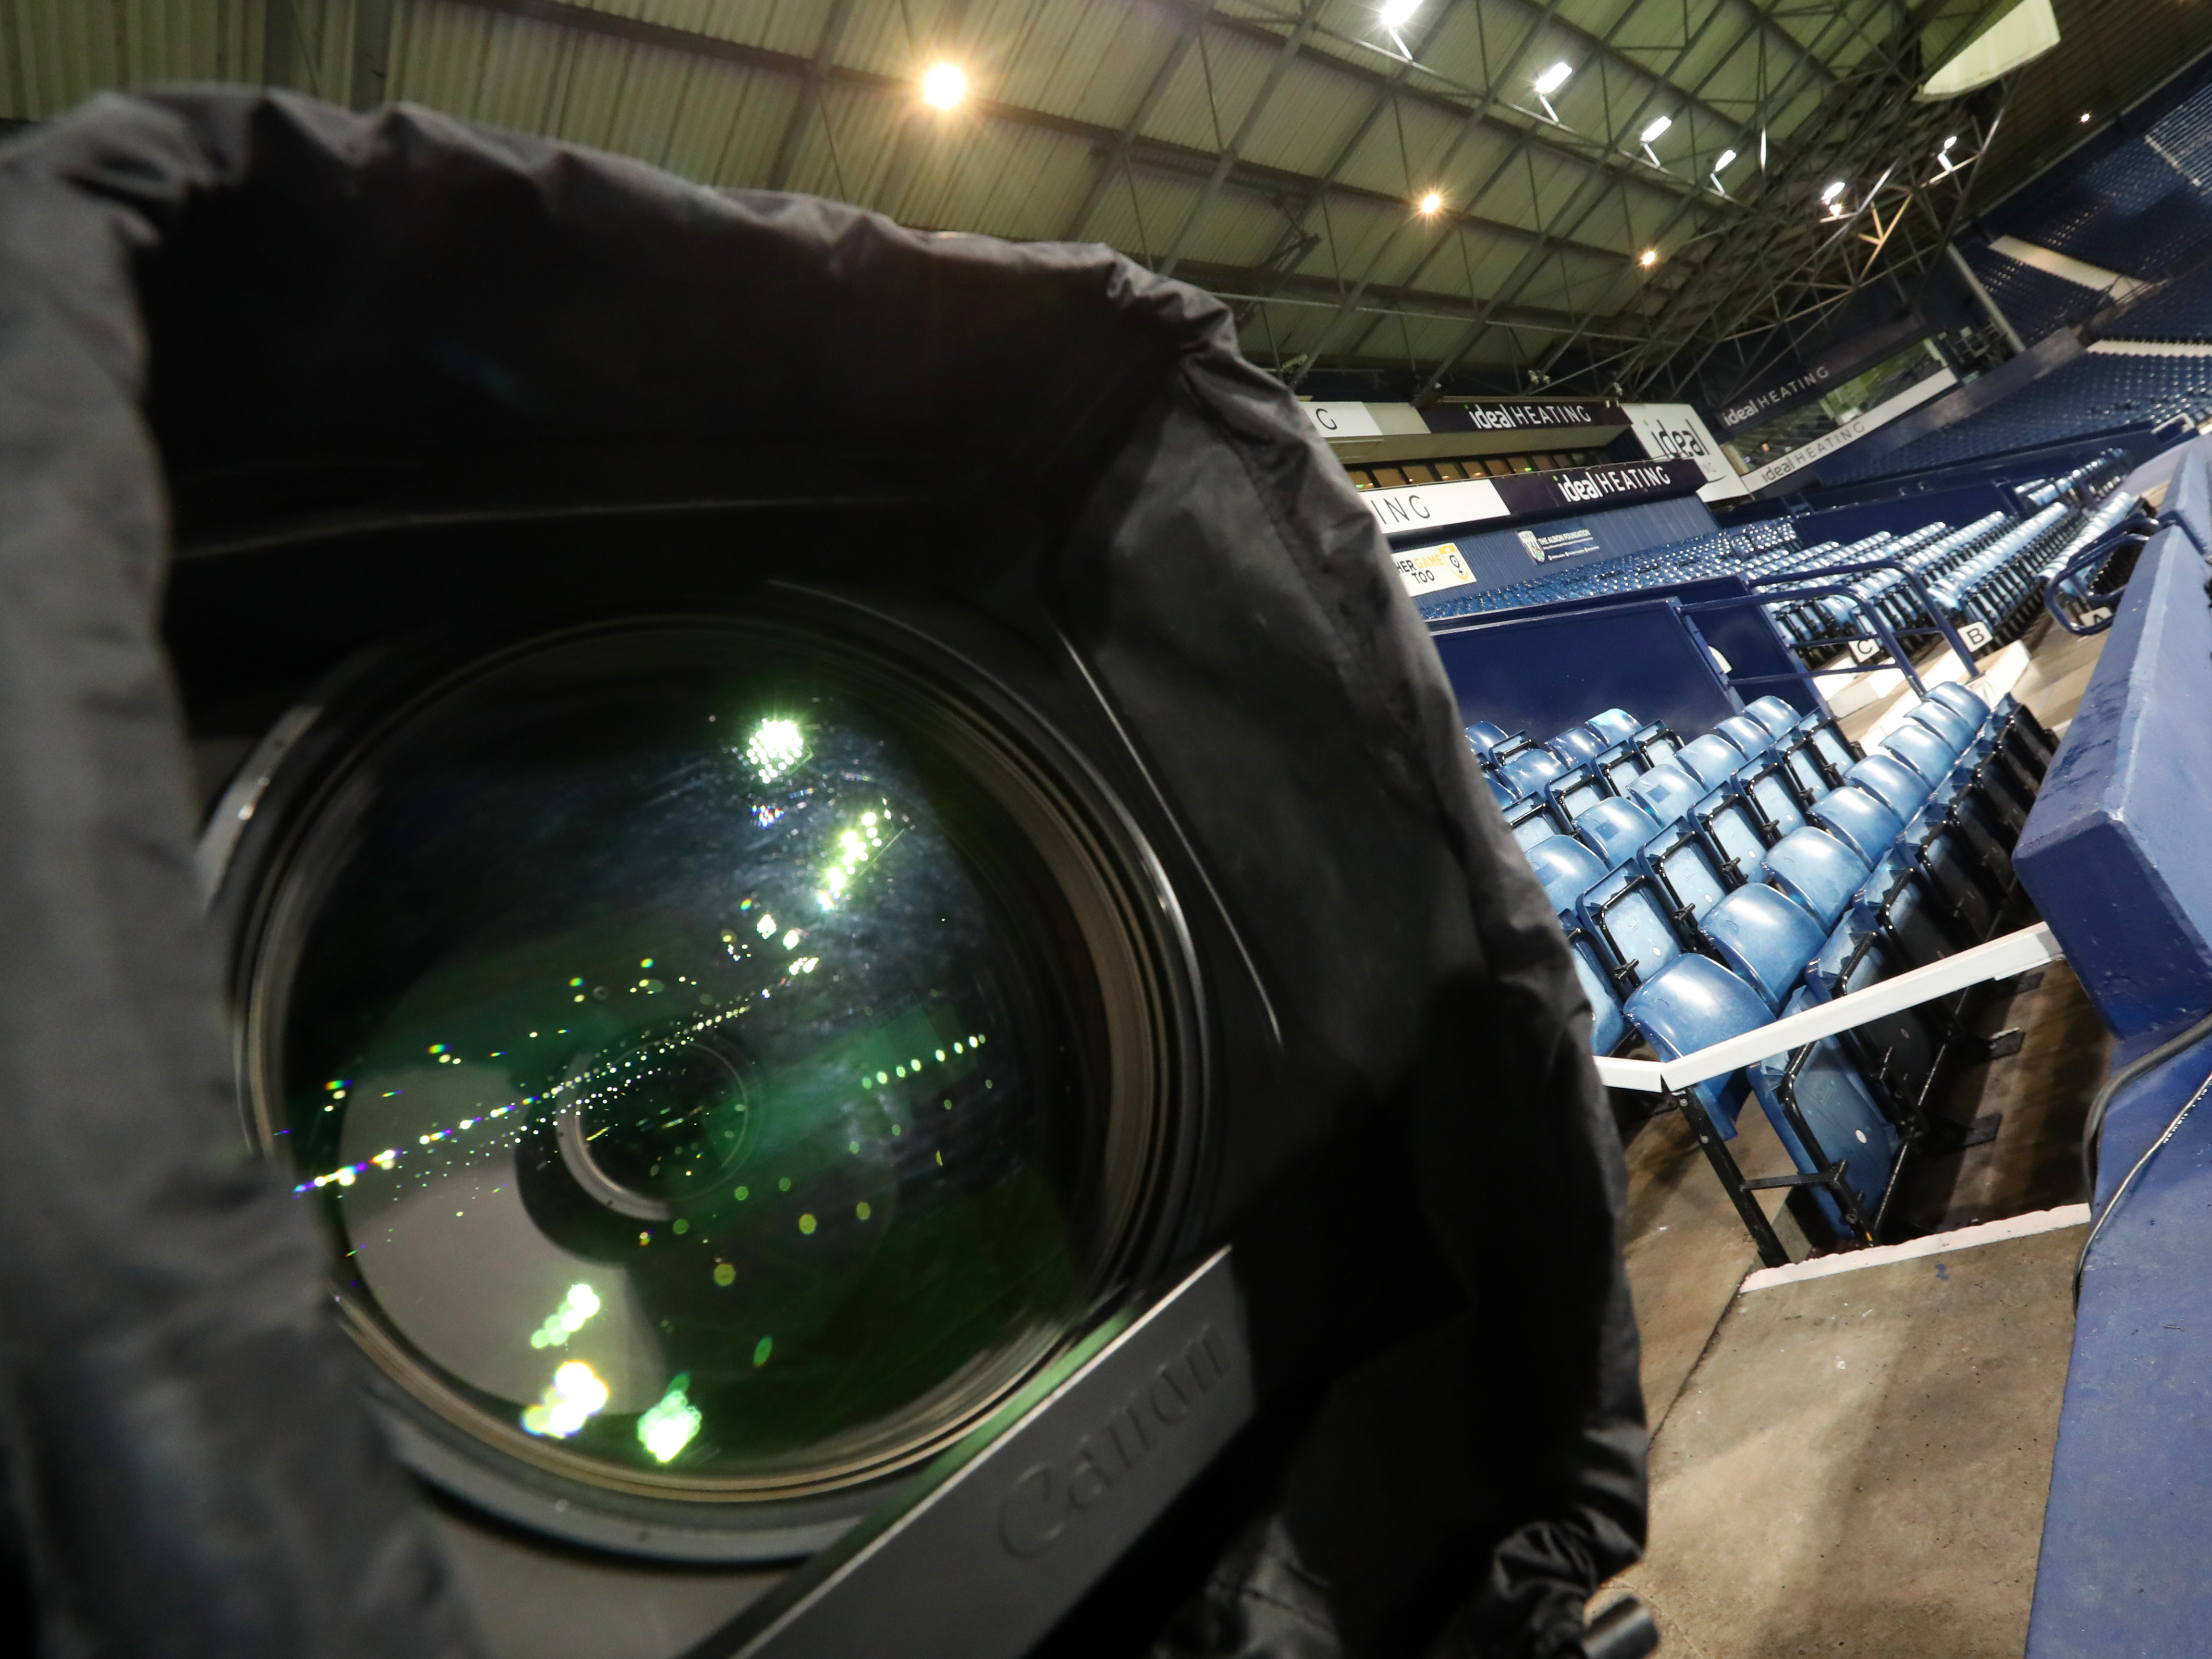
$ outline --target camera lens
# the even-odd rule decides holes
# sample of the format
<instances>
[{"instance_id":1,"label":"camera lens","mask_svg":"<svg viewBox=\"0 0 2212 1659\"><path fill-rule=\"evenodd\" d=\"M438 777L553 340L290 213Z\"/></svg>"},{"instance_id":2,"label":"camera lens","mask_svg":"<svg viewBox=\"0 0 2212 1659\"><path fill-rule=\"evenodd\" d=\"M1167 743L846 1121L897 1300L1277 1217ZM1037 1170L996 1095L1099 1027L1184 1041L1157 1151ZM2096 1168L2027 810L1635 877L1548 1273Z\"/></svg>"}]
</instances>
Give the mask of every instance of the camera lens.
<instances>
[{"instance_id":1,"label":"camera lens","mask_svg":"<svg viewBox=\"0 0 2212 1659\"><path fill-rule=\"evenodd\" d=\"M1156 1045L1133 946L1113 944L1101 877L1015 755L943 700L762 629L668 623L566 635L501 654L391 714L315 787L262 889L246 1005L246 1076L262 1132L327 1224L353 1328L405 1395L494 1455L632 1494L719 1499L820 1491L878 1475L945 1443L1059 1345L1096 1297L1134 1213L1154 1064L1121 1058Z\"/></svg>"}]
</instances>

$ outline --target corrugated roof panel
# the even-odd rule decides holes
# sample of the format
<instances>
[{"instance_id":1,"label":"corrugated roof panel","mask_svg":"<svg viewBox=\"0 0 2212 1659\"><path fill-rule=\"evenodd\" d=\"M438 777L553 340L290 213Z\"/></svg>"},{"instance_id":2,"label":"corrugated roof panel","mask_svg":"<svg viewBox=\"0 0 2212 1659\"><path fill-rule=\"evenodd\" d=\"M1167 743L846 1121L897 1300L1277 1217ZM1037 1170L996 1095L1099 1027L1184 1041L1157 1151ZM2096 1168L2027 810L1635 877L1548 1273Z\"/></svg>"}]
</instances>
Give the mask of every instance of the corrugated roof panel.
<instances>
[{"instance_id":1,"label":"corrugated roof panel","mask_svg":"<svg viewBox=\"0 0 2212 1659\"><path fill-rule=\"evenodd\" d=\"M1085 148L1080 141L1001 123L977 122L957 135L918 147L899 198L883 204L891 216L909 225L963 228L1017 240L1042 240L1054 238L1088 179L1073 163Z\"/></svg>"},{"instance_id":2,"label":"corrugated roof panel","mask_svg":"<svg viewBox=\"0 0 2212 1659\"><path fill-rule=\"evenodd\" d=\"M834 85L825 89L822 102L828 122L814 122L788 187L874 208L892 166L894 144L915 112L912 106L866 90Z\"/></svg>"},{"instance_id":3,"label":"corrugated roof panel","mask_svg":"<svg viewBox=\"0 0 2212 1659\"><path fill-rule=\"evenodd\" d=\"M1189 52L1144 129L1148 136L1211 151L1228 143L1265 80L1279 50L1273 46L1213 31L1201 32L1200 48Z\"/></svg>"},{"instance_id":4,"label":"corrugated roof panel","mask_svg":"<svg viewBox=\"0 0 2212 1659\"><path fill-rule=\"evenodd\" d=\"M915 78L939 55L957 58L965 43L950 26L951 0L906 0L906 4L872 4L861 0L854 9L837 55L839 62L901 78Z\"/></svg>"},{"instance_id":5,"label":"corrugated roof panel","mask_svg":"<svg viewBox=\"0 0 2212 1659\"><path fill-rule=\"evenodd\" d=\"M764 186L786 127L799 103L802 88L791 77L720 66L703 70L693 86L684 114L671 134L665 165L704 184L734 186Z\"/></svg>"},{"instance_id":6,"label":"corrugated roof panel","mask_svg":"<svg viewBox=\"0 0 2212 1659\"><path fill-rule=\"evenodd\" d=\"M811 58L817 48L830 14L829 0L571 0L596 9L679 29Z\"/></svg>"},{"instance_id":7,"label":"corrugated roof panel","mask_svg":"<svg viewBox=\"0 0 2212 1659\"><path fill-rule=\"evenodd\" d=\"M1438 185L1437 180L1447 175L1440 165L1466 126L1464 121L1422 104L1401 100L1395 111L1386 106L1358 144L1340 175L1346 183L1364 189L1413 197ZM1478 133L1459 147L1462 156L1482 140Z\"/></svg>"},{"instance_id":8,"label":"corrugated roof panel","mask_svg":"<svg viewBox=\"0 0 2212 1659\"><path fill-rule=\"evenodd\" d=\"M1088 233L1091 240L1103 242L1150 264L1198 200L1199 180L1133 170L1121 175L1105 192Z\"/></svg>"},{"instance_id":9,"label":"corrugated roof panel","mask_svg":"<svg viewBox=\"0 0 2212 1659\"><path fill-rule=\"evenodd\" d=\"M1022 53L1007 66L994 95L1022 106L1119 129L1136 109L1145 92L1173 48L1175 34L1154 13L1121 0L1047 0L1039 9L1044 19Z\"/></svg>"},{"instance_id":10,"label":"corrugated roof panel","mask_svg":"<svg viewBox=\"0 0 2212 1659\"><path fill-rule=\"evenodd\" d=\"M1288 220L1273 201L1253 192L1225 190L1217 195L1209 211L1184 242L1182 257L1194 261L1242 269L1256 264L1273 252L1288 228Z\"/></svg>"},{"instance_id":11,"label":"corrugated roof panel","mask_svg":"<svg viewBox=\"0 0 2212 1659\"><path fill-rule=\"evenodd\" d=\"M1326 173L1374 106L1376 92L1346 81L1339 72L1305 59L1293 60L1262 112L1242 153L1251 160L1294 171L1316 174Z\"/></svg>"},{"instance_id":12,"label":"corrugated roof panel","mask_svg":"<svg viewBox=\"0 0 2212 1659\"><path fill-rule=\"evenodd\" d=\"M569 56L586 44L573 32L473 12L460 6L429 5L410 8L402 25L391 70L394 94L493 125L542 133Z\"/></svg>"}]
</instances>

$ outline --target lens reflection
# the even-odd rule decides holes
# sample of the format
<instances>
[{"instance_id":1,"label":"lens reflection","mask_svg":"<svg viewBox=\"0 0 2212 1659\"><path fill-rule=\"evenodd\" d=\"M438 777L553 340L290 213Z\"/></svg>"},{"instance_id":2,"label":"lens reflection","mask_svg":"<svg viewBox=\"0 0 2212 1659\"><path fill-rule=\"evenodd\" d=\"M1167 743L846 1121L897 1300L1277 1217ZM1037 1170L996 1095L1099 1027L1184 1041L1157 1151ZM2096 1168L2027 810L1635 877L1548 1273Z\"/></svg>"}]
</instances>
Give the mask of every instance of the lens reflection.
<instances>
[{"instance_id":1,"label":"lens reflection","mask_svg":"<svg viewBox=\"0 0 2212 1659\"><path fill-rule=\"evenodd\" d=\"M277 924L289 978L264 1036L301 1194L328 1214L350 1300L495 1441L502 1432L615 1469L712 1482L827 1478L878 1463L1000 1392L1047 1347L1081 1306L1096 1264L1073 1218L1095 1174L1100 1128L1081 1079L1085 996L1042 867L976 787L874 701L742 639L674 630L578 641L514 660L418 711L333 791L301 848Z\"/></svg>"}]
</instances>

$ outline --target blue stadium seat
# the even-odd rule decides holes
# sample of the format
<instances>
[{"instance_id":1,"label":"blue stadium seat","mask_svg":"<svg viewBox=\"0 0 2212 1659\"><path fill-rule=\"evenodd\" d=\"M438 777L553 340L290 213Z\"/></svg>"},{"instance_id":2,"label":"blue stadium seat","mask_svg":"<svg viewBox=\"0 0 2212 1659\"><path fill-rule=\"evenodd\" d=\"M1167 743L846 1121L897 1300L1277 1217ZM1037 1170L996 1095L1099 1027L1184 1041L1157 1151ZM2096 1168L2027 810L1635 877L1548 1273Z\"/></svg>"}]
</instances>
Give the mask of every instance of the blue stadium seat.
<instances>
[{"instance_id":1,"label":"blue stadium seat","mask_svg":"<svg viewBox=\"0 0 2212 1659\"><path fill-rule=\"evenodd\" d=\"M1589 764L1580 764L1544 786L1544 792L1571 824L1589 809L1601 801L1612 798L1612 792L1601 775Z\"/></svg>"},{"instance_id":2,"label":"blue stadium seat","mask_svg":"<svg viewBox=\"0 0 2212 1659\"><path fill-rule=\"evenodd\" d=\"M1571 766L1578 765L1593 760L1610 746L1609 741L1586 726L1577 726L1555 735L1547 746Z\"/></svg>"},{"instance_id":3,"label":"blue stadium seat","mask_svg":"<svg viewBox=\"0 0 2212 1659\"><path fill-rule=\"evenodd\" d=\"M1948 1023L1948 1014L1939 1011L1932 1020L1925 1008L1915 1006L1869 1019L1841 1036L1863 1078L1872 1084L1893 1121L1919 1120L1927 1110L1946 1044L1938 1029ZM1806 988L1812 1001L1822 1001L1865 988L1919 964L1897 945L1887 921L1875 923L1875 913L1862 907L1829 938L1807 974Z\"/></svg>"},{"instance_id":4,"label":"blue stadium seat","mask_svg":"<svg viewBox=\"0 0 2212 1659\"><path fill-rule=\"evenodd\" d=\"M1694 921L1729 893L1734 887L1700 831L1685 821L1668 825L1638 850L1638 866L1656 880L1677 916L1686 915Z\"/></svg>"},{"instance_id":5,"label":"blue stadium seat","mask_svg":"<svg viewBox=\"0 0 2212 1659\"><path fill-rule=\"evenodd\" d=\"M1743 883L1761 880L1765 874L1765 856L1770 844L1762 833L1757 817L1739 790L1730 785L1707 793L1691 808L1690 819L1705 839L1723 871Z\"/></svg>"},{"instance_id":6,"label":"blue stadium seat","mask_svg":"<svg viewBox=\"0 0 2212 1659\"><path fill-rule=\"evenodd\" d=\"M1896 727L1881 743L1880 747L1917 772L1932 787L1947 781L1957 756L1946 741L1921 724L1908 721Z\"/></svg>"},{"instance_id":7,"label":"blue stadium seat","mask_svg":"<svg viewBox=\"0 0 2212 1659\"><path fill-rule=\"evenodd\" d=\"M1625 794L1649 768L1642 756L1627 744L1621 743L1612 745L1589 763L1607 781L1613 794Z\"/></svg>"},{"instance_id":8,"label":"blue stadium seat","mask_svg":"<svg viewBox=\"0 0 2212 1659\"><path fill-rule=\"evenodd\" d=\"M1643 985L1688 951L1688 941L1657 883L1631 864L1613 871L1585 891L1577 908L1582 921L1591 933L1610 975L1620 983L1629 986Z\"/></svg>"},{"instance_id":9,"label":"blue stadium seat","mask_svg":"<svg viewBox=\"0 0 2212 1659\"><path fill-rule=\"evenodd\" d=\"M1571 827L1545 795L1540 793L1520 797L1501 809L1516 842L1525 849L1550 836L1571 835Z\"/></svg>"},{"instance_id":10,"label":"blue stadium seat","mask_svg":"<svg viewBox=\"0 0 2212 1659\"><path fill-rule=\"evenodd\" d=\"M1855 763L1847 775L1848 781L1874 795L1896 813L1907 817L1918 811L1932 793L1929 782L1913 769L1892 756L1878 752Z\"/></svg>"},{"instance_id":11,"label":"blue stadium seat","mask_svg":"<svg viewBox=\"0 0 2212 1659\"><path fill-rule=\"evenodd\" d=\"M1870 866L1889 850L1904 830L1904 820L1869 792L1849 784L1827 793L1809 810L1812 820L1846 843Z\"/></svg>"},{"instance_id":12,"label":"blue stadium seat","mask_svg":"<svg viewBox=\"0 0 2212 1659\"><path fill-rule=\"evenodd\" d=\"M1602 1055L1613 1054L1620 1048L1629 1031L1619 1000L1587 931L1571 912L1563 912L1559 919L1567 939L1578 980L1594 1012L1591 1052Z\"/></svg>"},{"instance_id":13,"label":"blue stadium seat","mask_svg":"<svg viewBox=\"0 0 2212 1659\"><path fill-rule=\"evenodd\" d=\"M1822 714L1809 714L1800 721L1797 730L1809 738L1831 785L1839 784L1849 767L1861 757L1832 717Z\"/></svg>"},{"instance_id":14,"label":"blue stadium seat","mask_svg":"<svg viewBox=\"0 0 2212 1659\"><path fill-rule=\"evenodd\" d=\"M1605 738L1610 744L1630 743L1636 737L1639 723L1620 708L1613 708L1589 717L1585 724Z\"/></svg>"},{"instance_id":15,"label":"blue stadium seat","mask_svg":"<svg viewBox=\"0 0 2212 1659\"><path fill-rule=\"evenodd\" d=\"M1779 742L1773 751L1787 767L1802 801L1815 800L1839 781L1832 776L1809 732L1800 732Z\"/></svg>"},{"instance_id":16,"label":"blue stadium seat","mask_svg":"<svg viewBox=\"0 0 2212 1659\"><path fill-rule=\"evenodd\" d=\"M1965 944L1978 943L1991 936L1998 918L2004 892L1975 846L1951 819L1931 810L1914 818L1899 841L1899 848L1911 855L1936 908L1939 923L1950 937Z\"/></svg>"},{"instance_id":17,"label":"blue stadium seat","mask_svg":"<svg viewBox=\"0 0 2212 1659\"><path fill-rule=\"evenodd\" d=\"M1770 845L1807 823L1806 804L1784 762L1773 759L1747 767L1738 775L1738 785L1760 820L1764 837Z\"/></svg>"},{"instance_id":18,"label":"blue stadium seat","mask_svg":"<svg viewBox=\"0 0 2212 1659\"><path fill-rule=\"evenodd\" d=\"M1929 689L1929 696L1945 704L1978 729L1985 724L1992 712L1983 700L1968 687L1952 682L1938 683Z\"/></svg>"},{"instance_id":19,"label":"blue stadium seat","mask_svg":"<svg viewBox=\"0 0 2212 1659\"><path fill-rule=\"evenodd\" d=\"M1765 752L1775 742L1775 735L1760 721L1744 714L1735 714L1723 720L1714 728L1714 734L1723 737L1737 749L1747 759L1755 758Z\"/></svg>"},{"instance_id":20,"label":"blue stadium seat","mask_svg":"<svg viewBox=\"0 0 2212 1659\"><path fill-rule=\"evenodd\" d=\"M1684 956L1626 998L1623 1012L1661 1060L1676 1059L1771 1022L1772 1014L1757 992L1722 965L1703 956ZM1734 1139L1740 1111L1750 1091L1749 1079L1741 1071L1692 1085L1691 1092L1719 1139Z\"/></svg>"},{"instance_id":21,"label":"blue stadium seat","mask_svg":"<svg viewBox=\"0 0 2212 1659\"><path fill-rule=\"evenodd\" d=\"M1571 909L1592 884L1607 874L1607 866L1596 854L1572 837L1553 835L1526 848L1526 854L1555 909Z\"/></svg>"},{"instance_id":22,"label":"blue stadium seat","mask_svg":"<svg viewBox=\"0 0 2212 1659\"><path fill-rule=\"evenodd\" d=\"M1682 747L1681 742L1663 723L1653 722L1638 728L1629 742L1644 757L1649 766L1656 767L1672 761Z\"/></svg>"},{"instance_id":23,"label":"blue stadium seat","mask_svg":"<svg viewBox=\"0 0 2212 1659\"><path fill-rule=\"evenodd\" d=\"M1547 750L1530 748L1504 762L1499 769L1503 776L1523 795L1533 793L1568 770L1567 764Z\"/></svg>"},{"instance_id":24,"label":"blue stadium seat","mask_svg":"<svg viewBox=\"0 0 2212 1659\"><path fill-rule=\"evenodd\" d=\"M1613 799L1600 801L1576 818L1573 829L1584 843L1604 860L1608 869L1620 866L1659 831L1660 823L1629 800Z\"/></svg>"},{"instance_id":25,"label":"blue stadium seat","mask_svg":"<svg viewBox=\"0 0 2212 1659\"><path fill-rule=\"evenodd\" d=\"M1674 762L1710 788L1729 780L1747 758L1728 739L1711 732L1695 738L1683 747Z\"/></svg>"},{"instance_id":26,"label":"blue stadium seat","mask_svg":"<svg viewBox=\"0 0 2212 1659\"><path fill-rule=\"evenodd\" d=\"M1657 822L1669 822L1688 809L1705 792L1705 787L1678 764L1671 763L1649 769L1627 790L1627 798L1648 811Z\"/></svg>"},{"instance_id":27,"label":"blue stadium seat","mask_svg":"<svg viewBox=\"0 0 2212 1659\"><path fill-rule=\"evenodd\" d=\"M1468 740L1479 754L1487 754L1499 744L1507 741L1510 735L1492 722L1479 720L1466 726L1465 732Z\"/></svg>"},{"instance_id":28,"label":"blue stadium seat","mask_svg":"<svg viewBox=\"0 0 2212 1659\"><path fill-rule=\"evenodd\" d=\"M1967 752L1980 737L1978 726L1964 719L1946 704L1929 697L1908 710L1907 719L1932 731L1950 747L1954 760Z\"/></svg>"},{"instance_id":29,"label":"blue stadium seat","mask_svg":"<svg viewBox=\"0 0 2212 1659\"><path fill-rule=\"evenodd\" d=\"M1825 931L1833 927L1870 872L1871 863L1823 829L1811 827L1794 832L1765 853L1765 879L1803 907Z\"/></svg>"},{"instance_id":30,"label":"blue stadium seat","mask_svg":"<svg viewBox=\"0 0 2212 1659\"><path fill-rule=\"evenodd\" d=\"M1770 1121L1831 1225L1844 1235L1870 1243L1899 1159L1904 1139L1841 1044L1828 1037L1786 1055L1772 1056L1753 1068L1753 1081ZM1814 1006L1814 996L1802 989L1786 1005L1785 1016Z\"/></svg>"},{"instance_id":31,"label":"blue stadium seat","mask_svg":"<svg viewBox=\"0 0 2212 1659\"><path fill-rule=\"evenodd\" d=\"M1771 738L1779 738L1788 734L1795 726L1799 718L1798 712L1790 705L1778 696L1770 694L1760 697L1747 706L1745 713L1758 720L1766 729Z\"/></svg>"},{"instance_id":32,"label":"blue stadium seat","mask_svg":"<svg viewBox=\"0 0 2212 1659\"><path fill-rule=\"evenodd\" d=\"M1752 884L1734 890L1698 920L1700 930L1729 969L1761 994L1771 1008L1779 1008L1802 979L1809 963L1820 950L1826 930L1798 904L1767 885Z\"/></svg>"},{"instance_id":33,"label":"blue stadium seat","mask_svg":"<svg viewBox=\"0 0 2212 1659\"><path fill-rule=\"evenodd\" d=\"M1480 775L1495 803L1502 808L1519 799L1510 787L1492 773L1483 770Z\"/></svg>"}]
</instances>

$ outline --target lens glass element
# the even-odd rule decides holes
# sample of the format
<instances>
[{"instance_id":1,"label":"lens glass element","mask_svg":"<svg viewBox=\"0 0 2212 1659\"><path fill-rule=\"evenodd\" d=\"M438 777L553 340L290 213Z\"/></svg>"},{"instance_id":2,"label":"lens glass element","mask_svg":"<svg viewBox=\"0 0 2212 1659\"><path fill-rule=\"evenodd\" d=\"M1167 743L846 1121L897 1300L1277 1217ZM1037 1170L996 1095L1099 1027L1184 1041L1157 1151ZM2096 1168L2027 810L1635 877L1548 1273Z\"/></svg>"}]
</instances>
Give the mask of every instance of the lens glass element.
<instances>
[{"instance_id":1,"label":"lens glass element","mask_svg":"<svg viewBox=\"0 0 2212 1659\"><path fill-rule=\"evenodd\" d=\"M1104 1243L1092 1220L1103 1135L1096 988L1067 903L1020 823L967 756L865 683L741 635L675 629L593 635L507 659L416 707L325 791L276 888L254 1005L265 1121L334 1234L345 1302L389 1369L451 1420L528 1460L644 1491L817 1488L894 1466L1001 1395L1057 1342L1091 1296Z\"/></svg>"}]
</instances>

